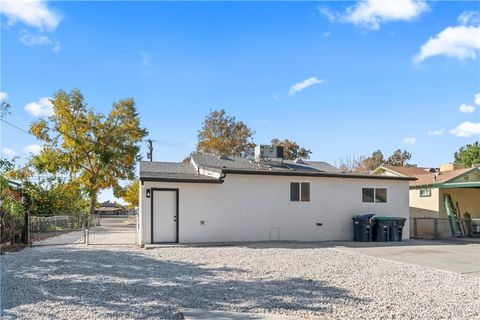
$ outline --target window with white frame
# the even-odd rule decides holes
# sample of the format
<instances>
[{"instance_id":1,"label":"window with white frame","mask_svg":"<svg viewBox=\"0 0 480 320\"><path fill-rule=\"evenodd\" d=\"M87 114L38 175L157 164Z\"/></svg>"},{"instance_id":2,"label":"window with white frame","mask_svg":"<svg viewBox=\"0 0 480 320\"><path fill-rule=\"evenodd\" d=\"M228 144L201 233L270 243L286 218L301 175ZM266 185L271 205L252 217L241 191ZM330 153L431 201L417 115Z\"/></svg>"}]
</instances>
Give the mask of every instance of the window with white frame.
<instances>
[{"instance_id":1,"label":"window with white frame","mask_svg":"<svg viewBox=\"0 0 480 320\"><path fill-rule=\"evenodd\" d=\"M385 188L372 188L364 187L366 188L362 188L362 202L365 203L386 203L387 201L387 189Z\"/></svg>"},{"instance_id":2,"label":"window with white frame","mask_svg":"<svg viewBox=\"0 0 480 320\"><path fill-rule=\"evenodd\" d=\"M308 182L291 182L290 185L290 201L293 202L309 202L310 200L310 183Z\"/></svg>"},{"instance_id":3,"label":"window with white frame","mask_svg":"<svg viewBox=\"0 0 480 320\"><path fill-rule=\"evenodd\" d=\"M421 197L431 197L431 188L421 188L419 191L420 198Z\"/></svg>"}]
</instances>

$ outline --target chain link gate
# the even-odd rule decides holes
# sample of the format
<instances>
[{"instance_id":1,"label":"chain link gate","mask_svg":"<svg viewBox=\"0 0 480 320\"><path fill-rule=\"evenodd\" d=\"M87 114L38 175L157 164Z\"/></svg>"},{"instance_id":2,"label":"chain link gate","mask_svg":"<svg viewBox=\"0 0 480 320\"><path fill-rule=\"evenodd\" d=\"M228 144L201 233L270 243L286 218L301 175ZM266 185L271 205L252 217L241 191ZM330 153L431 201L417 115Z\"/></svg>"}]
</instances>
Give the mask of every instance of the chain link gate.
<instances>
[{"instance_id":1,"label":"chain link gate","mask_svg":"<svg viewBox=\"0 0 480 320\"><path fill-rule=\"evenodd\" d=\"M53 245L76 244L86 244L86 234L85 232L86 220L85 216L79 215L55 215L53 216L29 216L29 226L28 230L29 238L29 243L35 246L42 245Z\"/></svg>"},{"instance_id":2,"label":"chain link gate","mask_svg":"<svg viewBox=\"0 0 480 320\"><path fill-rule=\"evenodd\" d=\"M138 229L138 215L95 215L95 218L91 220L92 222L86 232L87 236L86 240L88 245L137 245Z\"/></svg>"}]
</instances>

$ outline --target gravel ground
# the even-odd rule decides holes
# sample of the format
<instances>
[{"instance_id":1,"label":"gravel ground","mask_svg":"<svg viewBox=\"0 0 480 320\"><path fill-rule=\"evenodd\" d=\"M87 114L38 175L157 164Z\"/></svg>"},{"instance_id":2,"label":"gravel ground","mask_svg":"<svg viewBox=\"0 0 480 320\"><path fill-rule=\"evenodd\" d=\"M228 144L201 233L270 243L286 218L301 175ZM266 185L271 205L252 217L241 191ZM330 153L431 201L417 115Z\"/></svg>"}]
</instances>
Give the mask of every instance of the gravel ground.
<instances>
[{"instance_id":1,"label":"gravel ground","mask_svg":"<svg viewBox=\"0 0 480 320\"><path fill-rule=\"evenodd\" d=\"M371 257L324 247L320 244L304 244L266 243L226 247L169 247L147 250L131 247L86 246L82 245L33 247L14 253L7 253L2 258L3 297L6 318L37 319L114 319L180 318L179 309L186 308L267 313L292 314L304 318L316 316L327 319L480 319L480 279L434 269Z\"/></svg>"},{"instance_id":2,"label":"gravel ground","mask_svg":"<svg viewBox=\"0 0 480 320\"><path fill-rule=\"evenodd\" d=\"M82 230L81 231L77 231L66 233L61 235L55 236L36 242L33 243L33 246L42 245L56 245L77 244L81 244L85 243L85 232L86 231Z\"/></svg>"}]
</instances>

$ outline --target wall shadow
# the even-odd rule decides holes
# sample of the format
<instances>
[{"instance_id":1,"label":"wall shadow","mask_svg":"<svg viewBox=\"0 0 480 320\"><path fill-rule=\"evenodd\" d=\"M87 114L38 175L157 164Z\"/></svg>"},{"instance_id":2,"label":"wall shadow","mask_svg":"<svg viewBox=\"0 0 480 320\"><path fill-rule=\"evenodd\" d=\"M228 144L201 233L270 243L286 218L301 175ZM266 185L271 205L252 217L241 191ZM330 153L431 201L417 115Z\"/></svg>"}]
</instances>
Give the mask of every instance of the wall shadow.
<instances>
[{"instance_id":1,"label":"wall shadow","mask_svg":"<svg viewBox=\"0 0 480 320\"><path fill-rule=\"evenodd\" d=\"M154 318L175 318L179 308L198 308L212 310L230 310L241 311L262 310L262 312L304 310L320 314L337 303L361 304L367 301L353 296L346 290L330 286L324 282L301 278L287 278L283 280L250 278L242 277L250 270L226 267L216 268L207 265L165 260L156 260L139 251L90 250L72 246L64 247L38 247L16 253L16 257L9 257L4 266L4 285L3 292L5 315L12 318L21 317L22 310L36 311L42 318L56 318L56 308L45 308L42 304L47 302L77 308L88 308L88 312L96 316L115 318L119 317L139 319Z\"/></svg>"}]
</instances>

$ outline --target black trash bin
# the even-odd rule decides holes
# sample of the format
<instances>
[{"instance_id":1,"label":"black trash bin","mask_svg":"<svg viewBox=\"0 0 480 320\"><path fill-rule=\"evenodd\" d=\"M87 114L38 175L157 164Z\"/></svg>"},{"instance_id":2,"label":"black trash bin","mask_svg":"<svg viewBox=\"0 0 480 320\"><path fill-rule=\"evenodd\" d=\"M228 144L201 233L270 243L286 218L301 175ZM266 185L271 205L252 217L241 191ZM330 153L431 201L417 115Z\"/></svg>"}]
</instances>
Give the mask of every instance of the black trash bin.
<instances>
[{"instance_id":1,"label":"black trash bin","mask_svg":"<svg viewBox=\"0 0 480 320\"><path fill-rule=\"evenodd\" d=\"M359 242L370 242L372 237L372 223L371 218L376 214L362 214L364 215L359 215L352 217L354 230L353 240Z\"/></svg>"},{"instance_id":2,"label":"black trash bin","mask_svg":"<svg viewBox=\"0 0 480 320\"><path fill-rule=\"evenodd\" d=\"M406 219L404 218L398 217L394 217L393 216L392 221L390 228L390 232L389 239L391 241L402 241L402 238L403 228L405 224Z\"/></svg>"},{"instance_id":3,"label":"black trash bin","mask_svg":"<svg viewBox=\"0 0 480 320\"><path fill-rule=\"evenodd\" d=\"M390 231L393 219L390 217L386 217L380 216L378 217L373 218L372 239L373 241L380 242L386 242L390 240Z\"/></svg>"}]
</instances>

